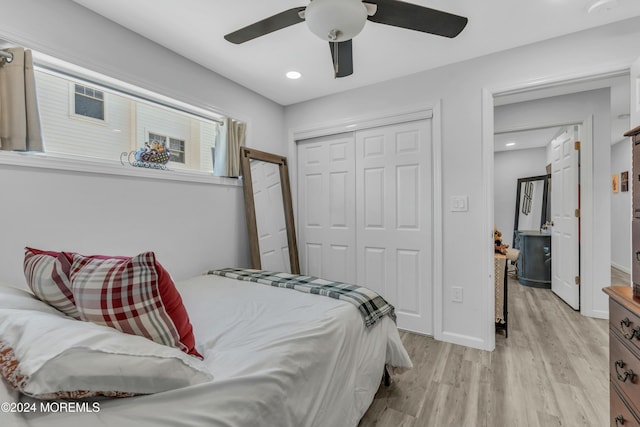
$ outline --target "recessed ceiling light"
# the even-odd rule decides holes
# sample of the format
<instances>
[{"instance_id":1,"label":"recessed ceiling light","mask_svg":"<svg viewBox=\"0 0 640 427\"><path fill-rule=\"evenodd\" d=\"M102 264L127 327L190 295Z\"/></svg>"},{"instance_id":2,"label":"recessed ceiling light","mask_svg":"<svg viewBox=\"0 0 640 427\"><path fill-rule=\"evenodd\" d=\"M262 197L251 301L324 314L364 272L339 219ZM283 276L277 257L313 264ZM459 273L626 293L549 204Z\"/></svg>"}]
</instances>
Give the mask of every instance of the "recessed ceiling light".
<instances>
[{"instance_id":1,"label":"recessed ceiling light","mask_svg":"<svg viewBox=\"0 0 640 427\"><path fill-rule=\"evenodd\" d=\"M290 71L286 73L286 77L293 80L299 79L301 77L301 73L300 73L296 71Z\"/></svg>"},{"instance_id":2,"label":"recessed ceiling light","mask_svg":"<svg viewBox=\"0 0 640 427\"><path fill-rule=\"evenodd\" d=\"M618 6L618 0L593 0L587 8L587 13L592 13L597 12L602 10L607 11L611 10Z\"/></svg>"},{"instance_id":3,"label":"recessed ceiling light","mask_svg":"<svg viewBox=\"0 0 640 427\"><path fill-rule=\"evenodd\" d=\"M516 144L516 142L508 142L510 143L506 143L505 146L508 147L515 146Z\"/></svg>"}]
</instances>

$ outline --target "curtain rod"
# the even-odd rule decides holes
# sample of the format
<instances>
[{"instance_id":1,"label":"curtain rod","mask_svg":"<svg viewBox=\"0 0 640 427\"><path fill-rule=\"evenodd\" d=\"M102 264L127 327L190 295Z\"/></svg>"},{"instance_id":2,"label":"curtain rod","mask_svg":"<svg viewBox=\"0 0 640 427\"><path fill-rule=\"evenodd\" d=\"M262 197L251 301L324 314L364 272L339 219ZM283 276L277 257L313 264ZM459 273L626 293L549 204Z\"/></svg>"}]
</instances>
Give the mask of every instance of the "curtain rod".
<instances>
[{"instance_id":1,"label":"curtain rod","mask_svg":"<svg viewBox=\"0 0 640 427\"><path fill-rule=\"evenodd\" d=\"M3 51L5 50L0 50L0 57L4 58L8 64L9 63L12 62L13 58L13 54L9 52Z\"/></svg>"}]
</instances>

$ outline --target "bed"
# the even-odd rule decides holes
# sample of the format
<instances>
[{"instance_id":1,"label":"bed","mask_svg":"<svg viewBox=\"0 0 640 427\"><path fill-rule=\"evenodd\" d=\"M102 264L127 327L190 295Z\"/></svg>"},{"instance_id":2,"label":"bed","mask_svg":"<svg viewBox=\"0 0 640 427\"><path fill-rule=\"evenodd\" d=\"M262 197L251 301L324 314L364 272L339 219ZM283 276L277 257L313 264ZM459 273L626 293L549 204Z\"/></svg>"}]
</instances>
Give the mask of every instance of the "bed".
<instances>
[{"instance_id":1,"label":"bed","mask_svg":"<svg viewBox=\"0 0 640 427\"><path fill-rule=\"evenodd\" d=\"M385 366L406 369L412 366L391 315L383 315L368 327L360 311L351 303L335 298L213 274L205 274L175 283L189 316L195 338L195 349L202 359L181 352L177 369L159 365L154 361L139 365L138 371L150 370L153 381L156 374L174 375L167 390L128 397L91 396L78 399L46 400L33 398L14 390L4 378L0 387L0 425L21 427L94 426L325 426L356 426L371 403L380 384ZM26 289L4 284L0 288L0 341L11 338L12 330L17 340L39 332L43 327L31 325L37 318L52 330L43 336L54 341L46 346L37 339L24 352L32 358L39 345L49 352L63 341L89 335L92 331L74 332L75 327L92 327L99 333L114 333L68 316L42 302ZM66 369L73 373L89 358L74 355L72 367L58 362L57 375ZM167 347L141 338L158 347L149 348L152 355L167 351ZM31 328L31 332L15 332L16 328ZM185 384L180 382L185 375L191 379ZM178 371L184 368L192 371L183 375ZM123 368L129 363L113 362ZM101 366L111 362L95 362Z\"/></svg>"}]
</instances>

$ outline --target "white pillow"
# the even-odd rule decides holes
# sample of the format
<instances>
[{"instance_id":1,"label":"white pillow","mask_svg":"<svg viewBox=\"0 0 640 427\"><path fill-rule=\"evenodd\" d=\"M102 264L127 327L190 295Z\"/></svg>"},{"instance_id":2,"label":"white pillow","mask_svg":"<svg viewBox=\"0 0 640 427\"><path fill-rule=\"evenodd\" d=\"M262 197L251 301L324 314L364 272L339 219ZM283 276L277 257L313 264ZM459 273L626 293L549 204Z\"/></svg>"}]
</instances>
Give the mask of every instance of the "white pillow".
<instances>
[{"instance_id":1,"label":"white pillow","mask_svg":"<svg viewBox=\"0 0 640 427\"><path fill-rule=\"evenodd\" d=\"M17 289L0 286L0 372L12 386L27 395L41 399L76 398L101 395L108 396L124 396L155 393L210 381L213 377L203 362L177 349L156 343L146 338L120 332L112 328L70 318L37 300L30 293Z\"/></svg>"}]
</instances>

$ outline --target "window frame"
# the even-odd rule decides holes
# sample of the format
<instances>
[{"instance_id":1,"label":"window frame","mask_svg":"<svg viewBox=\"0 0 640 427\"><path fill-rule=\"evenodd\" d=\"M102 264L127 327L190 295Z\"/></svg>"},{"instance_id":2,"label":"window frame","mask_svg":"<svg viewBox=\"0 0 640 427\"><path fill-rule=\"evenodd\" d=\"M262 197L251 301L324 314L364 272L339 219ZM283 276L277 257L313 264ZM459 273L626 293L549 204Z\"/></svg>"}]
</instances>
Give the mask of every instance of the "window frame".
<instances>
[{"instance_id":1,"label":"window frame","mask_svg":"<svg viewBox=\"0 0 640 427\"><path fill-rule=\"evenodd\" d=\"M106 92L97 88L89 86L89 85L77 82L69 82L70 86L71 98L70 106L71 110L70 116L82 120L87 120L98 123L108 123L107 116L107 107L106 103L108 96ZM78 95L92 100L96 100L102 102L102 118L98 118L78 113L77 111L76 96ZM78 93L76 88L78 86L102 93L102 99L84 94Z\"/></svg>"},{"instance_id":2,"label":"window frame","mask_svg":"<svg viewBox=\"0 0 640 427\"><path fill-rule=\"evenodd\" d=\"M99 174L185 182L190 182L237 187L242 185L242 178L214 176L211 172L181 168L158 171L158 170L125 166L122 159L103 159L69 154L30 152L0 151L0 165L64 171L79 173ZM69 80L71 84L77 83L90 86L102 91L111 91L126 97L132 97L129 92L135 93L134 100L147 102L153 105L166 107L200 119L216 122L221 126L225 126L227 116L207 106L200 106L196 103L183 101L107 75L81 67L34 50L33 49L34 65L35 70L45 72ZM74 114L79 120L91 120L93 123L107 125L106 121L102 121ZM73 97L74 88L68 92ZM104 114L107 116L108 108ZM109 94L105 93L107 99Z\"/></svg>"}]
</instances>

